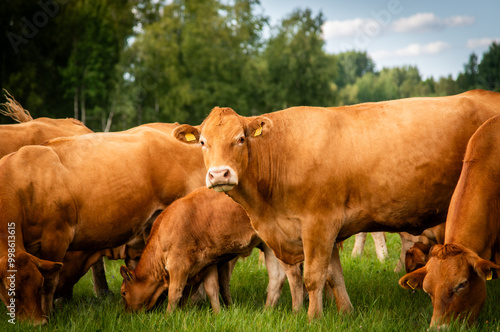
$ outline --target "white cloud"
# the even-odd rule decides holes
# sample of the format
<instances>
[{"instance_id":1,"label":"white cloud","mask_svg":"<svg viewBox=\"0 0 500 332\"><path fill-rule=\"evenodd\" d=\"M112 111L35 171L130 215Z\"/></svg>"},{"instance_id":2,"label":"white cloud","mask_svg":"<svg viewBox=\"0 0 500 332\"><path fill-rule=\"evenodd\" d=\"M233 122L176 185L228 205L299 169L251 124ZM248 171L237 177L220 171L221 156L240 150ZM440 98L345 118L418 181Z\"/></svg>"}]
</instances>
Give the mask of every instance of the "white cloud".
<instances>
[{"instance_id":1,"label":"white cloud","mask_svg":"<svg viewBox=\"0 0 500 332\"><path fill-rule=\"evenodd\" d=\"M441 30L450 27L456 27L469 26L475 24L475 18L471 16L457 16L446 18L439 18L433 13L418 13L412 16L399 19L393 22L392 29L396 32L402 33L407 32L424 32Z\"/></svg>"},{"instance_id":2,"label":"white cloud","mask_svg":"<svg viewBox=\"0 0 500 332\"><path fill-rule=\"evenodd\" d=\"M382 19L378 16L373 14L371 18L357 18L346 20L340 20L326 21L322 27L322 35L324 40L330 40L336 38L354 37L361 35L369 37L378 37L382 32L390 30L397 33L414 32L439 31L446 28L453 27L469 26L475 23L475 18L471 16L456 16L445 18L439 18L433 13L418 13L412 16L398 19L391 23L392 16Z\"/></svg>"},{"instance_id":3,"label":"white cloud","mask_svg":"<svg viewBox=\"0 0 500 332\"><path fill-rule=\"evenodd\" d=\"M402 57L415 57L425 55L431 55L440 53L452 46L442 41L437 41L430 43L424 45L416 43L411 44L403 48L392 51L384 50L374 52L369 54L376 60L385 58Z\"/></svg>"},{"instance_id":4,"label":"white cloud","mask_svg":"<svg viewBox=\"0 0 500 332\"><path fill-rule=\"evenodd\" d=\"M489 38L485 37L487 38L471 39L470 38L467 42L466 47L469 49L483 48L487 47L494 42L500 43L500 38Z\"/></svg>"},{"instance_id":5,"label":"white cloud","mask_svg":"<svg viewBox=\"0 0 500 332\"><path fill-rule=\"evenodd\" d=\"M339 20L331 21L327 21L322 25L323 39L328 40L338 37L351 37L355 35L357 31L363 28L369 20L358 18L354 18L356 19L339 21Z\"/></svg>"}]
</instances>

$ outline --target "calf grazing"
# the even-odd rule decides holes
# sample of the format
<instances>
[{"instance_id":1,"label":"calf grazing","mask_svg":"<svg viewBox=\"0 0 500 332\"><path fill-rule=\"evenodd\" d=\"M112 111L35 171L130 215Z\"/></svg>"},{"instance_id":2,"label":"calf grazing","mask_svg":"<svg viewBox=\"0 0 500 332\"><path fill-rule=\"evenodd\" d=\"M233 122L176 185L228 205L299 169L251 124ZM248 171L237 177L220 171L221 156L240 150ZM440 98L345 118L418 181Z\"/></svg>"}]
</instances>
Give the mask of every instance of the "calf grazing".
<instances>
[{"instance_id":1,"label":"calf grazing","mask_svg":"<svg viewBox=\"0 0 500 332\"><path fill-rule=\"evenodd\" d=\"M471 138L468 144L459 181L452 197L447 217L444 244L435 246L431 251L431 257L425 266L402 277L398 283L405 288L421 288L430 295L433 306L432 326L440 326L448 324L452 318L464 319L471 323L476 320L486 299L486 281L497 277L500 264L499 236L500 232L500 187L498 183L500 176L500 117L496 116L484 123Z\"/></svg>"},{"instance_id":2,"label":"calf grazing","mask_svg":"<svg viewBox=\"0 0 500 332\"><path fill-rule=\"evenodd\" d=\"M283 271L279 268L278 261L270 249L266 247L251 226L250 221L242 207L223 194L201 188L176 201L163 211L154 224L143 253L134 271L124 266L121 267L121 273L124 279L120 290L127 309L131 310L150 309L156 302L161 293L168 289L168 312L173 311L180 301L186 286L203 283L214 312L218 312L220 308L219 299L219 285L225 303L230 304L231 300L228 287L230 272L228 262L240 255L248 255L255 246L264 246L269 277L268 295L266 305L273 306L277 303L285 277ZM219 280L222 274L225 280Z\"/></svg>"},{"instance_id":3,"label":"calf grazing","mask_svg":"<svg viewBox=\"0 0 500 332\"><path fill-rule=\"evenodd\" d=\"M256 117L242 117L229 108L215 108L199 127L181 125L172 132L182 142L201 146L207 170L206 187L225 192L244 207L260 237L272 248L278 258L289 265L304 261L304 281L309 294L309 319L322 315L322 291L326 281L333 287L339 311L350 311L352 307L345 286L336 243L362 231L406 231L417 234L428 228L444 221L451 196L459 178L463 156L468 140L482 123L500 113L500 93L475 90L460 95L434 98L414 98L325 109L317 107L297 107Z\"/></svg>"},{"instance_id":4,"label":"calf grazing","mask_svg":"<svg viewBox=\"0 0 500 332\"><path fill-rule=\"evenodd\" d=\"M15 296L17 318L30 320L36 323L44 323L50 310L61 263L67 251L87 251L118 247L144 231L153 221L157 211L162 210L176 199L203 185L205 172L201 153L199 149L181 144L169 135L155 129L145 128L134 133L113 133L93 134L55 139L41 146L26 146L0 160L0 183L9 185L0 185L0 260L6 260L9 246L8 237L10 228L15 229L15 263L25 254L53 262L53 267L42 269L36 259L28 260L26 265L15 265L19 276L30 275L27 279L19 278ZM5 281L0 289L4 303L8 305L13 297L6 294ZM0 274L3 282L8 265L0 264ZM36 311L28 309L34 306L38 307ZM31 291L32 286L38 291ZM50 274L43 274L48 270Z\"/></svg>"},{"instance_id":5,"label":"calf grazing","mask_svg":"<svg viewBox=\"0 0 500 332\"><path fill-rule=\"evenodd\" d=\"M428 261L430 250L434 245L444 243L445 223L443 223L426 230L419 236L414 236L410 234L403 232L400 233L403 244L403 238L406 242L414 244L409 249L404 252L404 264L406 273L411 272L425 265Z\"/></svg>"}]
</instances>

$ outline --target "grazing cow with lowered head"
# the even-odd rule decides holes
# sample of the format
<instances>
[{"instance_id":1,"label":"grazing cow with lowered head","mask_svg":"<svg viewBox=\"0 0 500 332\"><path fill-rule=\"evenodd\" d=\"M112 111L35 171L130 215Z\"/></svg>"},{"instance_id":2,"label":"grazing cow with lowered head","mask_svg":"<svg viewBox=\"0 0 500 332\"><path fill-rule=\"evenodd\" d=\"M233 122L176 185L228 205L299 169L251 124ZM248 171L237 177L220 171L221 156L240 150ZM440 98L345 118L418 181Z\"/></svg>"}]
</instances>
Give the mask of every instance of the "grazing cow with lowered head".
<instances>
[{"instance_id":1,"label":"grazing cow with lowered head","mask_svg":"<svg viewBox=\"0 0 500 332\"><path fill-rule=\"evenodd\" d=\"M9 183L0 187L0 260L14 259L17 285L15 294L9 294L5 274L11 269L5 264L0 264L0 275L3 281L0 293L5 305L15 300L16 318L27 319L35 323L45 323L50 310L61 264L67 251L87 251L118 247L141 233L152 223L158 212L180 197L203 185L205 172L201 152L195 147L190 147L180 143L171 136L155 129L147 128L133 133L103 133L55 139L41 146L26 146L0 160L0 184ZM8 242L9 232L15 232L14 242ZM11 258L7 249L14 246L15 250ZM48 266L39 259L53 262L54 266ZM23 260L26 264L21 265L21 256L30 257ZM27 274L31 278L22 278ZM37 307L36 311L28 308Z\"/></svg>"},{"instance_id":2,"label":"grazing cow with lowered head","mask_svg":"<svg viewBox=\"0 0 500 332\"><path fill-rule=\"evenodd\" d=\"M265 245L251 226L249 218L243 208L225 195L205 188L201 188L174 202L162 212L154 224L146 246L135 270L122 266L121 273L124 278L121 289L127 310L151 309L161 293L168 290L168 311L172 312L182 298L187 286L197 285L202 281L214 312L220 312L219 289L226 305L232 303L228 287L231 270L228 263L240 255L247 256L257 246L264 250L269 279L268 296L265 306L273 306L277 304L282 286L285 280L285 273L280 269L278 261L272 251ZM301 278L299 270L297 278ZM302 291L301 283L298 291ZM223 276L223 280L218 279Z\"/></svg>"},{"instance_id":3,"label":"grazing cow with lowered head","mask_svg":"<svg viewBox=\"0 0 500 332\"><path fill-rule=\"evenodd\" d=\"M500 113L500 93L475 90L454 96L431 98L413 98L329 109L316 107L296 107L255 117L242 117L229 108L215 108L200 126L181 125L172 132L181 141L201 147L207 169L206 186L225 192L244 207L260 237L272 248L278 258L289 265L304 261L304 281L309 294L309 319L322 314L322 291L326 281L334 288L338 311L350 311L352 307L345 286L336 243L362 231L406 231L418 234L427 228L444 221L451 196L460 174L462 158L468 141L477 128L488 119Z\"/></svg>"},{"instance_id":4,"label":"grazing cow with lowered head","mask_svg":"<svg viewBox=\"0 0 500 332\"><path fill-rule=\"evenodd\" d=\"M402 287L409 289L421 288L430 295L433 306L432 326L440 326L448 324L453 319L466 319L470 324L476 320L486 299L486 281L498 277L500 266L500 187L498 183L500 176L500 117L498 116L484 123L471 138L467 148L459 181L452 197L446 222L445 238L444 245L435 245L431 251L431 257L425 266L402 277L399 282Z\"/></svg>"}]
</instances>

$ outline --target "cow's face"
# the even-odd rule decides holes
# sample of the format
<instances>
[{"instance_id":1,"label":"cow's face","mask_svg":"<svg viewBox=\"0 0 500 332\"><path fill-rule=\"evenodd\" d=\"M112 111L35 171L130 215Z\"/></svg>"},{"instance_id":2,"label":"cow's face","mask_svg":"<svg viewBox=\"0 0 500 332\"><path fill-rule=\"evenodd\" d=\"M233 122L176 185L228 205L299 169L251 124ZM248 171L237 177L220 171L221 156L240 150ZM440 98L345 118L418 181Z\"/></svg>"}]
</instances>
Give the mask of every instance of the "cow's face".
<instances>
[{"instance_id":1,"label":"cow's face","mask_svg":"<svg viewBox=\"0 0 500 332\"><path fill-rule=\"evenodd\" d=\"M178 127L173 131L173 135L179 140L186 143L198 143L202 148L205 164L207 168L206 182L207 188L213 188L217 191L228 191L238 184L241 177L245 172L248 164L249 150L249 140L258 139L266 134L272 126L272 121L266 117L246 118L239 116L231 108L217 108L213 109L211 113L199 127L184 125Z\"/></svg>"},{"instance_id":2,"label":"cow's face","mask_svg":"<svg viewBox=\"0 0 500 332\"><path fill-rule=\"evenodd\" d=\"M30 321L32 324L39 325L46 324L48 314L51 308L44 308L43 293L44 280L54 278L62 267L62 263L48 261L40 259L25 252L19 252L16 256L13 266L8 265L8 261L5 259L0 260L0 279L2 284L0 288L0 296L5 305L7 306L8 314L15 312L15 319Z\"/></svg>"},{"instance_id":3,"label":"cow's face","mask_svg":"<svg viewBox=\"0 0 500 332\"><path fill-rule=\"evenodd\" d=\"M422 288L431 298L433 306L433 314L430 327L448 325L452 319L465 320L469 323L473 323L477 318L486 299L486 288L485 281L491 279L494 270L500 269L498 265L483 259L468 249L454 244L435 245L431 253L431 257L425 266L413 272L407 274L400 279L399 284L404 288L410 289Z\"/></svg>"},{"instance_id":4,"label":"cow's face","mask_svg":"<svg viewBox=\"0 0 500 332\"><path fill-rule=\"evenodd\" d=\"M127 311L138 311L144 309L149 310L153 307L161 293L167 289L163 282L148 279L144 280L137 278L135 272L129 269L125 266L121 266L120 270L123 280L120 291Z\"/></svg>"}]
</instances>

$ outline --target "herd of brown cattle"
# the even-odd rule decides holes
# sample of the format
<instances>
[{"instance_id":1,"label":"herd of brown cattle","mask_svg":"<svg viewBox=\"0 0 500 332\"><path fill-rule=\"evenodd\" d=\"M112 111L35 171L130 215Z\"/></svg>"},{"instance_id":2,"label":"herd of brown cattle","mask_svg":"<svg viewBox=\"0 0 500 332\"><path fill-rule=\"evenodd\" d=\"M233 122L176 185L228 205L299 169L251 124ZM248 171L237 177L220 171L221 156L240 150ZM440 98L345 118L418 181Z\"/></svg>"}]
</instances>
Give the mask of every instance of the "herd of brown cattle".
<instances>
[{"instance_id":1,"label":"herd of brown cattle","mask_svg":"<svg viewBox=\"0 0 500 332\"><path fill-rule=\"evenodd\" d=\"M476 90L449 97L416 98L332 108L296 107L255 117L242 117L229 108L214 108L200 126L155 123L116 133L93 133L77 120L21 119L22 123L0 126L0 232L0 296L11 316L37 324L46 324L55 296L70 296L74 285L100 257L138 259L139 263L121 267L123 279L121 290L127 310L150 309L161 294L168 290L168 312L203 286L215 312L220 311L219 292L225 304L230 304L229 281L236 259L259 246L266 255L269 283L266 306L275 306L286 277L290 284L294 311L302 308L304 284L309 295L309 319L321 316L323 289L331 290L340 312L352 311L340 263L338 244L356 233L383 231L434 234L434 241L415 245L407 254L407 272L398 283L406 289L421 288L431 296L434 310L430 326L446 325L454 318L475 321L486 299L485 282L500 275L500 185L500 93ZM21 108L10 98L6 108ZM438 229L446 227L443 241ZM434 233L429 228L442 224Z\"/></svg>"}]
</instances>

